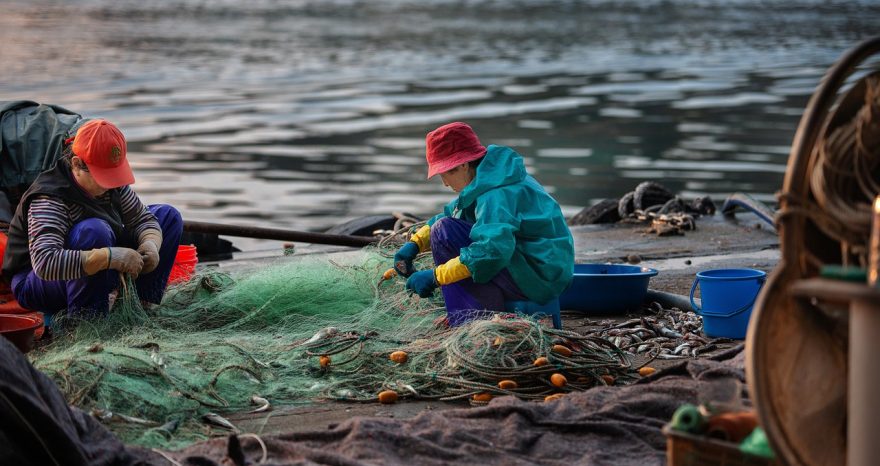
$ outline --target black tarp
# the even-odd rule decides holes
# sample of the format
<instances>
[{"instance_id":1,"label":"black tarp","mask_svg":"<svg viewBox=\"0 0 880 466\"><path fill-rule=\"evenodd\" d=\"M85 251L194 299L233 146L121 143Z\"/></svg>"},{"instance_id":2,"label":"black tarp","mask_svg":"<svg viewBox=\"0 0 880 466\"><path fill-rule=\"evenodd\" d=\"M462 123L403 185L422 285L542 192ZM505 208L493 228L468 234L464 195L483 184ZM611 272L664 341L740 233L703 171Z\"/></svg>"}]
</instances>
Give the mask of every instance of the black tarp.
<instances>
[{"instance_id":1,"label":"black tarp","mask_svg":"<svg viewBox=\"0 0 880 466\"><path fill-rule=\"evenodd\" d=\"M725 355L726 361L694 360L670 368L632 385L621 387L598 387L584 392L572 393L555 402L529 402L510 397L494 399L487 407L457 409L428 412L408 420L381 418L354 418L329 430L288 434L262 438L268 449L268 465L308 465L317 464L343 466L366 465L604 465L625 466L662 465L666 463L666 438L660 430L682 403L700 403L708 401L746 402L742 347ZM262 448L254 438L241 437L235 441L220 439L203 442L173 454L177 460L186 465L219 465L235 456L254 463L262 456Z\"/></svg>"},{"instance_id":2,"label":"black tarp","mask_svg":"<svg viewBox=\"0 0 880 466\"><path fill-rule=\"evenodd\" d=\"M168 464L165 460L146 450L127 447L102 425L92 417L75 408L69 406L56 386L47 376L33 368L26 358L5 338L0 337L0 465L32 466L65 465L123 465Z\"/></svg>"},{"instance_id":3,"label":"black tarp","mask_svg":"<svg viewBox=\"0 0 880 466\"><path fill-rule=\"evenodd\" d=\"M265 464L280 465L520 465L664 465L666 440L661 428L681 404L745 399L742 347L723 355L724 360L692 360L657 373L626 387L598 387L584 392L572 393L555 402L529 402L510 397L496 398L486 407L432 411L407 420L372 417L353 418L331 429L262 437L268 458ZM4 339L0 337L0 465L100 465L171 464L154 451L124 445L92 417L68 405L53 382L30 365L25 357ZM256 464L264 452L258 441L251 436L212 439L166 455L185 465L205 465Z\"/></svg>"}]
</instances>

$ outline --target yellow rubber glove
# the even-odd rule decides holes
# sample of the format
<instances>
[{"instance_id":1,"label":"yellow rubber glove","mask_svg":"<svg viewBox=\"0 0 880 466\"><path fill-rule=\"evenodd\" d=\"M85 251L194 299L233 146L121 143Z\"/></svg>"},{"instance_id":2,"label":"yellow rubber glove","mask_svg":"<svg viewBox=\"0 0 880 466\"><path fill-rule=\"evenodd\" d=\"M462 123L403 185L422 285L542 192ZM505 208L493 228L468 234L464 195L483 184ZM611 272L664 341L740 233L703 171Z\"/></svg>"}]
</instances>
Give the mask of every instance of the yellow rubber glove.
<instances>
[{"instance_id":1,"label":"yellow rubber glove","mask_svg":"<svg viewBox=\"0 0 880 466\"><path fill-rule=\"evenodd\" d=\"M430 243L430 233L431 227L428 225L424 225L417 231L416 231L409 240L415 243L419 246L419 252L425 252L431 250Z\"/></svg>"},{"instance_id":2,"label":"yellow rubber glove","mask_svg":"<svg viewBox=\"0 0 880 466\"><path fill-rule=\"evenodd\" d=\"M435 268L435 277L438 284L445 285L459 281L466 278L471 277L471 273L467 267L460 262L460 256L458 256Z\"/></svg>"}]
</instances>

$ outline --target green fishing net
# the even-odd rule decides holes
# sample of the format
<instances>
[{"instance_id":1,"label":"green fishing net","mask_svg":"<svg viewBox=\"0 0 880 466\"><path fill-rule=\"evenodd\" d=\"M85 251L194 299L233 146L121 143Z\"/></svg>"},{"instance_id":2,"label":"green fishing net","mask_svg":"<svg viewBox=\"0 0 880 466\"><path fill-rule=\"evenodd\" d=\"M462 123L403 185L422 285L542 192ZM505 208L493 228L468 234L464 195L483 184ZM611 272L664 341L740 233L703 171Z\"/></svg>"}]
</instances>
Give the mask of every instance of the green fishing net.
<instances>
[{"instance_id":1,"label":"green fishing net","mask_svg":"<svg viewBox=\"0 0 880 466\"><path fill-rule=\"evenodd\" d=\"M375 401L382 390L393 390L402 399L473 400L509 393L529 400L606 383L611 376L622 382L632 378L627 357L606 341L546 327L530 318L499 316L450 329L437 323L446 315L439 291L433 299L422 299L404 292L404 279L397 277L380 284L379 279L391 263L389 251L372 247L353 253L281 258L257 267L226 272L206 267L185 283L169 288L160 306L142 307L129 278L108 318L74 322L58 319L54 341L34 354L34 366L52 377L70 403L94 415L129 444L175 449L224 432L205 423L208 413L223 415L258 410L268 401L273 408L323 401ZM406 362L393 362L388 356L397 350L406 353ZM554 385L550 377L559 372L568 379L564 386ZM516 387L499 388L500 380L514 380ZM539 357L547 357L547 365L534 364ZM422 258L421 268L430 266L430 258Z\"/></svg>"}]
</instances>

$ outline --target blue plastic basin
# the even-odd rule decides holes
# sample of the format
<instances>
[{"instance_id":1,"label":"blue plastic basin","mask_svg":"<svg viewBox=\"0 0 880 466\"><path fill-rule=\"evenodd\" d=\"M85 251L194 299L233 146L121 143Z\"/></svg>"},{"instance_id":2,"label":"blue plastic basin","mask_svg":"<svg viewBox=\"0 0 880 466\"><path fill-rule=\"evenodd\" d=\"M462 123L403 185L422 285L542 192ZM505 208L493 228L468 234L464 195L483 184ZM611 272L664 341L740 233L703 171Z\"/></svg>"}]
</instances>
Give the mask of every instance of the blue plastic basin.
<instances>
[{"instance_id":1,"label":"blue plastic basin","mask_svg":"<svg viewBox=\"0 0 880 466\"><path fill-rule=\"evenodd\" d=\"M609 264L575 264L573 281L560 297L560 307L564 310L572 310L595 314L608 314L617 313L638 309L643 302L647 293L650 278L658 274L657 270L640 266Z\"/></svg>"}]
</instances>

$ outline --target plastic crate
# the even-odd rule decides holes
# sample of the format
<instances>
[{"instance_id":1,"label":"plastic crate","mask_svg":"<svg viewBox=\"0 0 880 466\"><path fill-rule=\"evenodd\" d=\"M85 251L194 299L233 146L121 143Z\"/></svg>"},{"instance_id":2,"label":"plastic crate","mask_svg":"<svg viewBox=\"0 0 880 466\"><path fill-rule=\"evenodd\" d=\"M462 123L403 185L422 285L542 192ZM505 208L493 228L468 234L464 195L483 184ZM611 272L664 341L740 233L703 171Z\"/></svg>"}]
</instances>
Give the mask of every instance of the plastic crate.
<instances>
[{"instance_id":1,"label":"plastic crate","mask_svg":"<svg viewBox=\"0 0 880 466\"><path fill-rule=\"evenodd\" d=\"M734 443L724 441L703 436L699 436L673 430L667 425L662 430L667 438L667 466L781 466L778 461L748 454L739 450L739 445Z\"/></svg>"}]
</instances>

